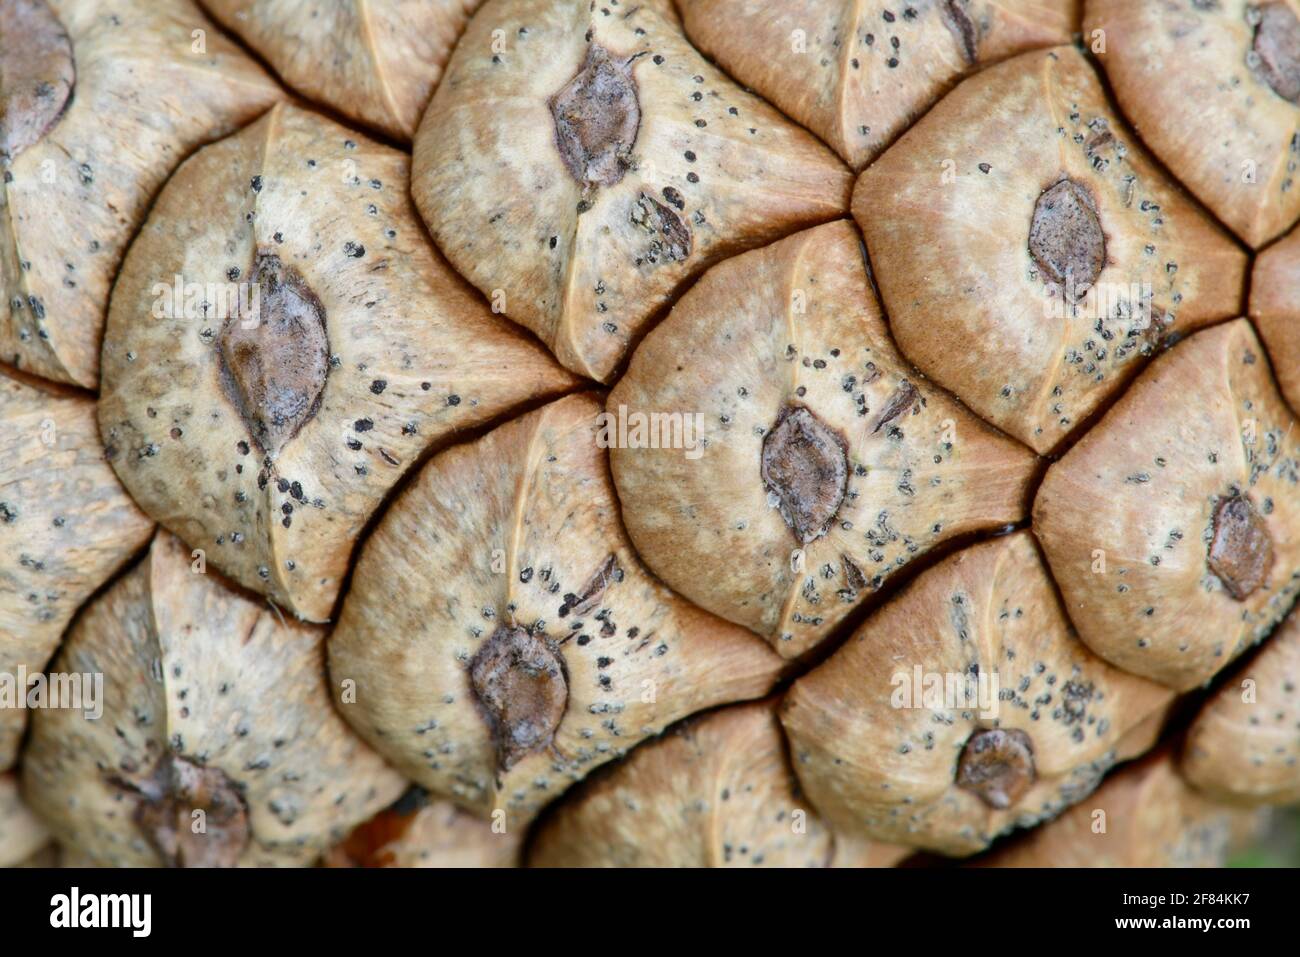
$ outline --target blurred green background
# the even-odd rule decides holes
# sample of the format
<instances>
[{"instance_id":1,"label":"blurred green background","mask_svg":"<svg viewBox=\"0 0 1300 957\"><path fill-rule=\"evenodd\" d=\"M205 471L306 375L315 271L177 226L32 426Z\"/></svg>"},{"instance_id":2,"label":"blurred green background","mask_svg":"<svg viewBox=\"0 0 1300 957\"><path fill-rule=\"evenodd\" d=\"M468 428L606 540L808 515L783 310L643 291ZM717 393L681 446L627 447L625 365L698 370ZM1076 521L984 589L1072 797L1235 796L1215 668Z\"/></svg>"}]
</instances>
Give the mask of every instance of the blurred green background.
<instances>
[{"instance_id":1,"label":"blurred green background","mask_svg":"<svg viewBox=\"0 0 1300 957\"><path fill-rule=\"evenodd\" d=\"M1300 808L1274 810L1267 832L1255 846L1236 855L1229 861L1229 867L1300 867Z\"/></svg>"}]
</instances>

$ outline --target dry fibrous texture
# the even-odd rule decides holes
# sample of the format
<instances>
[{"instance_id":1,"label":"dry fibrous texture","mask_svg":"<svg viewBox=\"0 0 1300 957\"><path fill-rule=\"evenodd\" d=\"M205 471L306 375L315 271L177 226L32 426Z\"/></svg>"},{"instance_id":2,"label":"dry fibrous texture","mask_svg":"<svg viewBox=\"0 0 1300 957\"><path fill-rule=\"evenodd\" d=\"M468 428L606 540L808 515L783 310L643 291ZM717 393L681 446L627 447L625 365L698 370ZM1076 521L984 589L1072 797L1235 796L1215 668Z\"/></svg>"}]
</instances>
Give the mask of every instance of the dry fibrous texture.
<instances>
[{"instance_id":1,"label":"dry fibrous texture","mask_svg":"<svg viewBox=\"0 0 1300 957\"><path fill-rule=\"evenodd\" d=\"M331 867L437 867L442 868L513 867L519 864L521 834L498 827L473 815L447 800L432 798L421 788L413 787L396 803L354 829L348 837L325 856L324 864Z\"/></svg>"},{"instance_id":2,"label":"dry fibrous texture","mask_svg":"<svg viewBox=\"0 0 1300 957\"><path fill-rule=\"evenodd\" d=\"M822 138L856 170L870 162L963 75L1026 49L1067 43L1079 22L1081 0L855 0L782 0L678 0L688 38L739 81L751 87Z\"/></svg>"},{"instance_id":3,"label":"dry fibrous texture","mask_svg":"<svg viewBox=\"0 0 1300 957\"><path fill-rule=\"evenodd\" d=\"M1300 229L1296 229L1286 237L1262 252L1255 259L1252 276L1249 312L1267 349L1281 390L1293 410L1300 410Z\"/></svg>"},{"instance_id":4,"label":"dry fibrous texture","mask_svg":"<svg viewBox=\"0 0 1300 957\"><path fill-rule=\"evenodd\" d=\"M0 360L41 376L94 389L99 382L99 353L106 303L124 251L162 182L190 151L251 121L282 95L274 80L219 32L190 0L119 0L110 7L78 0L5 0L0 5L0 288Z\"/></svg>"},{"instance_id":5,"label":"dry fibrous texture","mask_svg":"<svg viewBox=\"0 0 1300 957\"><path fill-rule=\"evenodd\" d=\"M1189 730L1182 756L1181 772L1197 788L1214 799L1240 804L1291 804L1300 802L1300 613L1293 613L1251 659L1207 701Z\"/></svg>"},{"instance_id":6,"label":"dry fibrous texture","mask_svg":"<svg viewBox=\"0 0 1300 957\"><path fill-rule=\"evenodd\" d=\"M290 87L354 120L401 140L409 142L463 27L482 0L308 0L203 0L212 15L264 57Z\"/></svg>"},{"instance_id":7,"label":"dry fibrous texture","mask_svg":"<svg viewBox=\"0 0 1300 957\"><path fill-rule=\"evenodd\" d=\"M240 133L202 150L184 164L163 191L127 257L115 288L104 344L100 425L112 464L140 505L224 573L308 621L329 618L359 532L390 489L429 446L544 396L562 393L577 381L520 330L492 313L435 252L406 195L409 158L313 113L280 105Z\"/></svg>"},{"instance_id":8,"label":"dry fibrous texture","mask_svg":"<svg viewBox=\"0 0 1300 957\"><path fill-rule=\"evenodd\" d=\"M11 160L42 137L61 115L72 92L75 71L71 40L46 0L7 0L0 8L0 78L0 163Z\"/></svg>"},{"instance_id":9,"label":"dry fibrous texture","mask_svg":"<svg viewBox=\"0 0 1300 957\"><path fill-rule=\"evenodd\" d=\"M1215 802L1191 789L1180 775L1169 748L1163 748L1112 773L1093 794L1057 817L976 862L981 866L1001 867L1180 868L1224 867L1229 856L1260 835L1267 820L1265 814Z\"/></svg>"},{"instance_id":10,"label":"dry fibrous texture","mask_svg":"<svg viewBox=\"0 0 1300 957\"><path fill-rule=\"evenodd\" d=\"M645 339L606 405L618 426L610 461L629 533L650 568L672 587L708 610L759 632L787 658L806 652L913 557L952 537L1016 522L1024 517L1037 462L1029 450L992 430L915 372L896 351L869 282L859 237L851 224L843 221L814 228L716 266L677 304L668 318Z\"/></svg>"},{"instance_id":11,"label":"dry fibrous texture","mask_svg":"<svg viewBox=\"0 0 1300 957\"><path fill-rule=\"evenodd\" d=\"M1205 682L1248 646L1266 636L1291 606L1300 588L1300 435L1270 376L1268 360L1248 321L1237 320L1195 334L1156 360L1088 433L1047 473L1034 503L1034 526L1081 638L1098 654L1124 669L1185 691Z\"/></svg>"},{"instance_id":12,"label":"dry fibrous texture","mask_svg":"<svg viewBox=\"0 0 1300 957\"><path fill-rule=\"evenodd\" d=\"M772 700L730 707L690 721L634 751L625 761L578 787L540 826L532 841L528 865L538 867L827 867L891 866L909 854L908 848L836 839L798 790Z\"/></svg>"},{"instance_id":13,"label":"dry fibrous texture","mask_svg":"<svg viewBox=\"0 0 1300 957\"><path fill-rule=\"evenodd\" d=\"M1165 177L1109 106L1099 79L1082 54L1069 46L1019 56L964 81L862 174L852 208L865 233L877 281L900 349L912 362L988 421L1044 453L1071 437L1171 337L1238 314L1246 256L1222 230Z\"/></svg>"},{"instance_id":14,"label":"dry fibrous texture","mask_svg":"<svg viewBox=\"0 0 1300 957\"><path fill-rule=\"evenodd\" d=\"M1089 651L1075 636L1030 533L1019 532L966 549L927 570L873 616L828 661L795 682L780 716L790 739L794 766L809 800L835 831L961 856L979 851L1008 828L1034 826L1088 795L1112 765L1147 750L1156 738L1172 693L1156 684L1114 669Z\"/></svg>"},{"instance_id":15,"label":"dry fibrous texture","mask_svg":"<svg viewBox=\"0 0 1300 957\"><path fill-rule=\"evenodd\" d=\"M329 642L331 676L341 711L357 730L413 781L485 818L496 815L509 832L521 829L541 807L576 780L677 720L708 707L763 695L774 683L783 663L759 639L688 604L649 575L622 529L604 449L598 446L600 403L590 395L562 399L430 460L385 514L361 552L347 599ZM393 582L402 582L401 601L393 601Z\"/></svg>"},{"instance_id":16,"label":"dry fibrous texture","mask_svg":"<svg viewBox=\"0 0 1300 957\"><path fill-rule=\"evenodd\" d=\"M1296 182L1300 151L1300 0L1166 0L1150 3L1127 0L1087 0L1084 35L1104 31L1105 47L1097 50L1120 105L1146 143L1184 184L1245 242L1257 248L1286 231L1300 216L1300 183Z\"/></svg>"},{"instance_id":17,"label":"dry fibrous texture","mask_svg":"<svg viewBox=\"0 0 1300 957\"><path fill-rule=\"evenodd\" d=\"M46 386L0 370L0 534L0 771L14 766L28 714L25 704L28 689L20 685L24 671L31 678L43 670L78 607L147 543L153 525L127 495L105 460L96 424L94 401L82 395Z\"/></svg>"},{"instance_id":18,"label":"dry fibrous texture","mask_svg":"<svg viewBox=\"0 0 1300 957\"><path fill-rule=\"evenodd\" d=\"M45 827L26 805L20 795L16 776L10 773L0 774L0 867L12 867L22 865L46 849L50 841L49 833Z\"/></svg>"},{"instance_id":19,"label":"dry fibrous texture","mask_svg":"<svg viewBox=\"0 0 1300 957\"><path fill-rule=\"evenodd\" d=\"M412 194L440 247L456 267L516 321L535 331L566 367L597 380L608 380L649 324L685 282L719 259L845 212L851 174L830 150L706 62L685 40L666 0L612 6L580 0L490 0L470 22L416 135Z\"/></svg>"},{"instance_id":20,"label":"dry fibrous texture","mask_svg":"<svg viewBox=\"0 0 1300 957\"><path fill-rule=\"evenodd\" d=\"M102 676L97 716L83 708L44 709L35 714L21 772L24 796L60 842L102 865L159 866L306 865L403 792L405 782L351 732L332 707L326 680L322 628L284 620L263 601L237 591L197 563L189 549L168 533L159 531L146 558L87 607L73 625L51 672L72 676Z\"/></svg>"}]
</instances>

